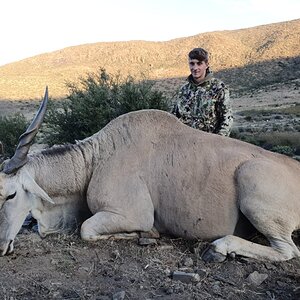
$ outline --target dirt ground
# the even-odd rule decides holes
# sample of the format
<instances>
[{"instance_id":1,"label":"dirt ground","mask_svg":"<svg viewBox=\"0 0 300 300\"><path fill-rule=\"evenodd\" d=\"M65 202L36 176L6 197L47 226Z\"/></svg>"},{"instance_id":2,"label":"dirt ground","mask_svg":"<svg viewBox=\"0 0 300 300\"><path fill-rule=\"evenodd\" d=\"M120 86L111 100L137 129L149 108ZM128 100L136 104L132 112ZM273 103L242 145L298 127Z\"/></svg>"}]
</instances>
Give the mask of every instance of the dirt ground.
<instances>
[{"instance_id":1,"label":"dirt ground","mask_svg":"<svg viewBox=\"0 0 300 300\"><path fill-rule=\"evenodd\" d=\"M49 299L95 299L104 300L113 299L117 300L126 299L165 299L169 300L210 299L256 299L300 299L300 260L295 259L285 262L260 262L239 257L229 259L222 263L205 263L200 259L200 255L209 242L186 241L165 236L150 245L140 245L137 240L103 241L88 243L81 240L77 233L67 235L63 234L54 234L42 239L37 234L34 227L23 228L17 236L15 243L15 250L13 254L0 258L0 299L10 300ZM299 90L292 86L283 86L279 89L259 91L255 94L245 94L234 99L235 111L239 111L257 105L272 105L299 102ZM16 105L10 102L0 102L1 115L5 115L12 111L20 111L30 114L35 110L36 106L26 102L25 108L20 104ZM299 236L295 234L294 239L299 247L300 243ZM265 242L262 237L258 236L253 241Z\"/></svg>"},{"instance_id":2,"label":"dirt ground","mask_svg":"<svg viewBox=\"0 0 300 300\"><path fill-rule=\"evenodd\" d=\"M1 258L0 289L0 298L9 300L20 299L131 299L139 300L144 299L233 299L300 299L300 260L293 260L285 262L259 262L249 259L240 258L230 259L222 263L205 263L201 260L199 255L207 245L207 242L188 241L163 237L152 245L139 245L137 240L107 241L99 241L91 243L82 241L77 234L67 235L58 234L41 239L36 232L24 229L22 233L18 235L15 244L15 252L11 255Z\"/></svg>"}]
</instances>

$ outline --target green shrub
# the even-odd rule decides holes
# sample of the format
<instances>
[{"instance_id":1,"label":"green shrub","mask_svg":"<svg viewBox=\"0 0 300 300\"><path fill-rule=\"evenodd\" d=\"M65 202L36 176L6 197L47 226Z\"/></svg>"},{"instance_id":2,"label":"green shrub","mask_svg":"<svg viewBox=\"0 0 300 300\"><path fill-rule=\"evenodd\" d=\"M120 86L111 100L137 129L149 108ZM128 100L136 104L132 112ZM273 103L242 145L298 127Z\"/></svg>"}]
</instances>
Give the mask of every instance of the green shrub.
<instances>
[{"instance_id":1,"label":"green shrub","mask_svg":"<svg viewBox=\"0 0 300 300\"><path fill-rule=\"evenodd\" d=\"M275 146L289 146L294 149L299 148L300 148L300 132L290 132L288 131L284 132L274 132L262 133L256 136L259 144L260 145L265 148L270 148L270 149Z\"/></svg>"},{"instance_id":2,"label":"green shrub","mask_svg":"<svg viewBox=\"0 0 300 300\"><path fill-rule=\"evenodd\" d=\"M256 133L242 132L244 130L236 129L229 135L233 138L237 139L253 144L257 145L265 149L275 152L284 154L289 156L300 155L300 132L293 132L289 131L283 132L260 132Z\"/></svg>"},{"instance_id":3,"label":"green shrub","mask_svg":"<svg viewBox=\"0 0 300 300\"><path fill-rule=\"evenodd\" d=\"M20 114L15 114L15 115L3 117L0 117L0 141L1 141L3 145L4 157L10 157L14 154L18 141L19 136L26 131L28 124L24 115Z\"/></svg>"},{"instance_id":4,"label":"green shrub","mask_svg":"<svg viewBox=\"0 0 300 300\"><path fill-rule=\"evenodd\" d=\"M153 109L168 110L167 100L162 93L153 89L153 83L144 79L137 81L130 76L122 79L120 75L113 76L107 73L104 69L100 69L98 73L88 74L87 78L81 78L79 84L73 83L67 83L69 94L66 100L59 102L50 101L47 114L45 120L44 141L51 145L64 143L68 142L72 143L91 135L98 131L113 119L122 114L132 111L144 109Z\"/></svg>"},{"instance_id":5,"label":"green shrub","mask_svg":"<svg viewBox=\"0 0 300 300\"><path fill-rule=\"evenodd\" d=\"M290 146L286 146L276 145L278 146L273 146L271 149L271 151L283 154L289 156L293 156L295 152L295 149Z\"/></svg>"}]
</instances>

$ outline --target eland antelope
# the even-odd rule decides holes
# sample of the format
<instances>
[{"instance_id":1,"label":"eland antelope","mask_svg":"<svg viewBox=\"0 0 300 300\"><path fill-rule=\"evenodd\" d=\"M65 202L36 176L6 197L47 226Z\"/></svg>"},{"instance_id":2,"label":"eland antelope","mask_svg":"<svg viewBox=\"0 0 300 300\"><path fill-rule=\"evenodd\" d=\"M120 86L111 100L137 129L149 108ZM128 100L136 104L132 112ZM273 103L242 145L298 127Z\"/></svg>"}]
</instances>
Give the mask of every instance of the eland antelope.
<instances>
[{"instance_id":1,"label":"eland antelope","mask_svg":"<svg viewBox=\"0 0 300 300\"><path fill-rule=\"evenodd\" d=\"M115 119L97 133L73 145L62 145L28 155L29 148L42 122L46 109L48 90L36 116L26 131L20 138L16 151L12 158L4 162L0 175L0 254L5 255L13 252L13 242L26 217L30 212L37 221L39 234L43 236L81 225L81 237L90 242L101 238L122 237L140 232L149 232L154 228L160 233L190 239L209 240L211 244L201 257L206 261L224 261L228 255L236 254L261 260L281 261L300 256L300 252L291 237L292 232L300 228L300 163L294 159L267 151L259 147L227 137L203 132L184 125L174 115L158 110L145 110L128 113ZM246 239L254 227L269 240L270 245L259 245Z\"/></svg>"}]
</instances>

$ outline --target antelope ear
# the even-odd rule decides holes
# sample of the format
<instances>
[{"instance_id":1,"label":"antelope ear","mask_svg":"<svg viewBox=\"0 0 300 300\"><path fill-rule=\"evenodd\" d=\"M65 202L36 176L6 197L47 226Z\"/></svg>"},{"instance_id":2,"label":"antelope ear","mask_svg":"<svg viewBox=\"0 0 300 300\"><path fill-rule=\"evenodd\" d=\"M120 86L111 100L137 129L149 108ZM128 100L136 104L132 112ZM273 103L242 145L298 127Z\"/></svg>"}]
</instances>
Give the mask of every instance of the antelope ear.
<instances>
[{"instance_id":1,"label":"antelope ear","mask_svg":"<svg viewBox=\"0 0 300 300\"><path fill-rule=\"evenodd\" d=\"M44 200L49 202L53 204L55 204L55 203L49 196L36 182L30 175L27 171L23 170L20 175L21 176L20 180L24 189L37 196Z\"/></svg>"}]
</instances>

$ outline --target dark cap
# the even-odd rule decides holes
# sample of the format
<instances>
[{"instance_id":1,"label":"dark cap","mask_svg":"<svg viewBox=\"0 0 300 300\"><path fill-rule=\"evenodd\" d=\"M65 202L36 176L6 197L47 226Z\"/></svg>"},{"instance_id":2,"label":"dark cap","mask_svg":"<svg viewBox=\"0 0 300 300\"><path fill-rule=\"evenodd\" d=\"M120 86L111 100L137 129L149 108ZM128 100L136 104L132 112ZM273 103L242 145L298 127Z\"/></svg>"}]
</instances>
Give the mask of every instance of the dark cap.
<instances>
[{"instance_id":1,"label":"dark cap","mask_svg":"<svg viewBox=\"0 0 300 300\"><path fill-rule=\"evenodd\" d=\"M208 53L205 49L201 48L194 48L194 49L190 51L188 55L190 59L196 59L200 61L201 62L203 61L208 62Z\"/></svg>"}]
</instances>

